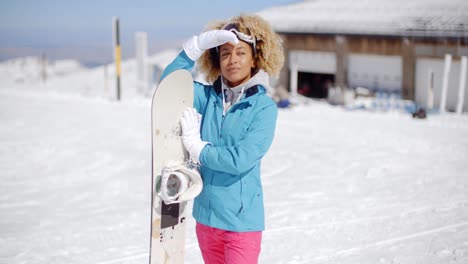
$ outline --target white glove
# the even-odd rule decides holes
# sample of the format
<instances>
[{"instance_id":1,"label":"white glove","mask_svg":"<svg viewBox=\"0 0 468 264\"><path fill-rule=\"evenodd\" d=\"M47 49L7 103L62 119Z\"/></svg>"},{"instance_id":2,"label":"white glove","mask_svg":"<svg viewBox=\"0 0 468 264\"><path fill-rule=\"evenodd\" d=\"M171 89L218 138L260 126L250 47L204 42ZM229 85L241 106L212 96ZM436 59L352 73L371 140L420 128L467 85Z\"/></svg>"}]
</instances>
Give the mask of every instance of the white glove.
<instances>
[{"instance_id":1,"label":"white glove","mask_svg":"<svg viewBox=\"0 0 468 264\"><path fill-rule=\"evenodd\" d=\"M195 61L202 55L205 50L222 45L229 42L236 45L239 41L237 37L233 32L225 30L212 30L203 33L198 36L194 36L188 40L183 44L183 48L188 57L194 61Z\"/></svg>"},{"instance_id":2,"label":"white glove","mask_svg":"<svg viewBox=\"0 0 468 264\"><path fill-rule=\"evenodd\" d=\"M183 113L182 119L180 119L182 131L182 141L184 146L189 153L191 159L194 163L199 164L199 157L201 152L204 147L209 142L202 142L200 132L201 119L201 115L197 113L197 110L193 108L187 108Z\"/></svg>"}]
</instances>

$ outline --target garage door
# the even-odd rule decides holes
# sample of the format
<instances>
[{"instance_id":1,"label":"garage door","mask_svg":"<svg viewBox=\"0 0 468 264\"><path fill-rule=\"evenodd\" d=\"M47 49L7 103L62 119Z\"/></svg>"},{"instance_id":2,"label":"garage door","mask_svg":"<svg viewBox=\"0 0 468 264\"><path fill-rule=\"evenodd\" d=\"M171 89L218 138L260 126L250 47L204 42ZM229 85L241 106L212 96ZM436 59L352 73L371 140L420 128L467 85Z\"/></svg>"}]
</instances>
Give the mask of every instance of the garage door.
<instances>
[{"instance_id":1,"label":"garage door","mask_svg":"<svg viewBox=\"0 0 468 264\"><path fill-rule=\"evenodd\" d=\"M415 90L416 102L424 107L428 107L429 90L432 86L433 94L433 106L439 108L441 99L444 67L444 59L430 58L418 58L416 62L416 77ZM447 91L446 109L449 111L455 111L457 105L459 84L460 80L460 60L452 60L449 77ZM468 111L468 90L467 92L468 81L465 85L464 111Z\"/></svg>"},{"instance_id":2,"label":"garage door","mask_svg":"<svg viewBox=\"0 0 468 264\"><path fill-rule=\"evenodd\" d=\"M295 67L299 71L303 72L316 73L331 74L336 75L336 57L334 52L319 52L299 50L292 50L289 54L289 68L291 69Z\"/></svg>"},{"instance_id":3,"label":"garage door","mask_svg":"<svg viewBox=\"0 0 468 264\"><path fill-rule=\"evenodd\" d=\"M364 87L374 91L396 92L400 94L402 85L402 58L398 56L368 55L370 54L350 54L348 60L348 84L351 88Z\"/></svg>"}]
</instances>

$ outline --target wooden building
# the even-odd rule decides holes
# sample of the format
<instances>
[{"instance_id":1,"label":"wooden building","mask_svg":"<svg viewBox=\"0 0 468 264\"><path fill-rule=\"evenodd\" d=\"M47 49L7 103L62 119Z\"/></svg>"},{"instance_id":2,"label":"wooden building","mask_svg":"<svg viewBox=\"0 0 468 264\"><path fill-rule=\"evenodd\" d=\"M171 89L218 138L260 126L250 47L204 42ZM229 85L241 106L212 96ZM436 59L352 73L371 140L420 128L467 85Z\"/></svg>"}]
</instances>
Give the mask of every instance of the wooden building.
<instances>
[{"instance_id":1,"label":"wooden building","mask_svg":"<svg viewBox=\"0 0 468 264\"><path fill-rule=\"evenodd\" d=\"M461 72L461 56L468 56L468 0L362 0L358 1L348 0L314 0L301 2L289 5L270 8L258 13L271 23L274 28L282 37L284 42L286 62L279 79L280 84L292 91L296 90L311 97L326 98L330 86L352 89L359 87L365 87L372 91L382 91L400 94L403 98L414 100L421 105L428 106L428 95L432 95L435 107L439 106L442 87L445 57L448 53L451 58L447 100L447 109L455 110L461 74L468 74ZM465 91L464 110L468 112L468 86L465 82Z\"/></svg>"}]
</instances>

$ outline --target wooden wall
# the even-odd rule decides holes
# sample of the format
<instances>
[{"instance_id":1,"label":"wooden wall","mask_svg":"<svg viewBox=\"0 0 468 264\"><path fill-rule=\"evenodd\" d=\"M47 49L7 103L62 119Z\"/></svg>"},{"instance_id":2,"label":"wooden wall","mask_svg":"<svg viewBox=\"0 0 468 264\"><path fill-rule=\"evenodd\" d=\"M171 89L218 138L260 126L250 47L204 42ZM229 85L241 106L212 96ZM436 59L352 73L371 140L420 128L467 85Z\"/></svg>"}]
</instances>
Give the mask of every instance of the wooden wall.
<instances>
[{"instance_id":1,"label":"wooden wall","mask_svg":"<svg viewBox=\"0 0 468 264\"><path fill-rule=\"evenodd\" d=\"M415 83L416 61L417 57L433 57L442 58L447 52L456 57L468 55L468 37L455 39L435 38L419 38L388 36L370 36L348 35L318 34L289 34L279 33L283 40L286 61L281 73L279 83L285 87L289 87L289 60L288 55L290 50L303 50L327 52L336 52L337 71L335 78L337 86L343 87L347 87L347 57L351 53L381 55L398 56L402 56L402 96L406 99L414 99L415 93Z\"/></svg>"}]
</instances>

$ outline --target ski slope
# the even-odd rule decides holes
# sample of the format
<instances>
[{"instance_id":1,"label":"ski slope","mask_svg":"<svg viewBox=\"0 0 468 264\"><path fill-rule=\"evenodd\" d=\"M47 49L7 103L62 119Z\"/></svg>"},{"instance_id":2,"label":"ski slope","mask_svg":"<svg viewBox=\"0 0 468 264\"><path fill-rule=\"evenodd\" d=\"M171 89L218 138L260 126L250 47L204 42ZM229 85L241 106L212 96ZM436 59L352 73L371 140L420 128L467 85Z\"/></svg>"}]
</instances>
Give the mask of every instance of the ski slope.
<instances>
[{"instance_id":1,"label":"ski slope","mask_svg":"<svg viewBox=\"0 0 468 264\"><path fill-rule=\"evenodd\" d=\"M262 165L266 212L266 230L263 235L260 263L280 263L301 264L318 263L401 264L428 263L468 263L468 115L433 115L425 120L414 120L407 114L396 112L347 111L341 108L314 101L286 110L280 110L275 140ZM148 263L151 188L150 99L139 93L131 76L133 67L124 63L123 102L108 99L112 93L103 89L102 69L81 69L60 75L52 75L46 84L41 84L35 76L28 75L18 81L24 70L13 68L11 61L0 65L0 264L97 263ZM185 263L194 264L202 263L194 231L194 220L189 219Z\"/></svg>"}]
</instances>

